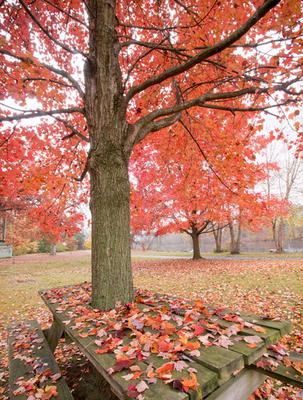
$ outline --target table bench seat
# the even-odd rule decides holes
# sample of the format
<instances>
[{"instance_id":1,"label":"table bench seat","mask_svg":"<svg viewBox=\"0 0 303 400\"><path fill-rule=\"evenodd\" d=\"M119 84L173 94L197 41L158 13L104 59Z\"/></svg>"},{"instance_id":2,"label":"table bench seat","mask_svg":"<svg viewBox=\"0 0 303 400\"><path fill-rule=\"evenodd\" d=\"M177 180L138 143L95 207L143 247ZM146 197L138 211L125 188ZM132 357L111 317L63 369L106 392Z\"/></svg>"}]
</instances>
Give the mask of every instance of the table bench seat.
<instances>
[{"instance_id":1,"label":"table bench seat","mask_svg":"<svg viewBox=\"0 0 303 400\"><path fill-rule=\"evenodd\" d=\"M51 399L62 400L72 400L73 397L65 381L60 372L59 368L44 336L37 321L33 320L21 323L17 325L11 326L8 331L9 374L10 396L10 400L26 400L32 395L38 393Z\"/></svg>"}]
</instances>

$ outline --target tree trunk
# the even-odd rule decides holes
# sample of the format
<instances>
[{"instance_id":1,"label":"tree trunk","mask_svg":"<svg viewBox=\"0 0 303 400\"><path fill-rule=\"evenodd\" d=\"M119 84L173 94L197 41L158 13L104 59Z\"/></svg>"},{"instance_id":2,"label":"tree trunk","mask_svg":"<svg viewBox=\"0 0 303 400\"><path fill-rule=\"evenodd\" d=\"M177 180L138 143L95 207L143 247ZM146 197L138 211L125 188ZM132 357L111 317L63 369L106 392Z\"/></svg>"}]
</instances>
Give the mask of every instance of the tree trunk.
<instances>
[{"instance_id":1,"label":"tree trunk","mask_svg":"<svg viewBox=\"0 0 303 400\"><path fill-rule=\"evenodd\" d=\"M51 244L50 247L50 255L52 256L56 256L56 244Z\"/></svg>"},{"instance_id":2,"label":"tree trunk","mask_svg":"<svg viewBox=\"0 0 303 400\"><path fill-rule=\"evenodd\" d=\"M7 222L5 214L2 218L2 230L0 238L0 242L5 242L6 236L6 232Z\"/></svg>"},{"instance_id":3,"label":"tree trunk","mask_svg":"<svg viewBox=\"0 0 303 400\"><path fill-rule=\"evenodd\" d=\"M275 246L276 252L279 253L283 253L284 251L284 241L285 225L283 217L279 217L274 220L272 224L273 239Z\"/></svg>"},{"instance_id":4,"label":"tree trunk","mask_svg":"<svg viewBox=\"0 0 303 400\"><path fill-rule=\"evenodd\" d=\"M277 245L276 249L278 253L283 253L284 251L284 240L285 226L284 219L281 217L279 222L277 234Z\"/></svg>"},{"instance_id":5,"label":"tree trunk","mask_svg":"<svg viewBox=\"0 0 303 400\"><path fill-rule=\"evenodd\" d=\"M118 157L115 163L108 163L107 167L101 165L91 170L91 202L90 204L92 216L92 274L93 306L103 309L108 309L114 307L117 301L124 303L131 302L133 293L130 252L130 227L129 190L128 172L127 165L122 162L119 166Z\"/></svg>"},{"instance_id":6,"label":"tree trunk","mask_svg":"<svg viewBox=\"0 0 303 400\"><path fill-rule=\"evenodd\" d=\"M193 245L193 260L197 260L203 258L201 257L200 248L199 239L199 235L196 228L194 227L193 226L191 234Z\"/></svg>"},{"instance_id":7,"label":"tree trunk","mask_svg":"<svg viewBox=\"0 0 303 400\"><path fill-rule=\"evenodd\" d=\"M90 174L91 197L90 206L92 217L92 306L106 310L115 307L117 302L126 303L133 300L133 289L130 250L130 187L128 173L128 165L129 155L124 150L124 143L128 127L125 116L126 110L123 94L121 73L118 60L119 46L115 29L115 0L89 0L90 16L90 29L89 58L85 67L85 80L86 88L85 107L91 146L88 158L88 170Z\"/></svg>"},{"instance_id":8,"label":"tree trunk","mask_svg":"<svg viewBox=\"0 0 303 400\"><path fill-rule=\"evenodd\" d=\"M233 254L240 254L240 250L241 234L241 225L239 222L237 233L236 235L234 224L232 223L229 224L229 225L231 241L230 246L230 253Z\"/></svg>"},{"instance_id":9,"label":"tree trunk","mask_svg":"<svg viewBox=\"0 0 303 400\"><path fill-rule=\"evenodd\" d=\"M222 248L222 237L223 229L221 228L217 228L216 230L214 225L213 236L214 234L215 243L216 247L215 248L215 253L221 253L223 251Z\"/></svg>"},{"instance_id":10,"label":"tree trunk","mask_svg":"<svg viewBox=\"0 0 303 400\"><path fill-rule=\"evenodd\" d=\"M277 223L277 219L276 217L273 221L272 219L272 232L274 244L276 251L277 249L277 235L276 231Z\"/></svg>"}]
</instances>

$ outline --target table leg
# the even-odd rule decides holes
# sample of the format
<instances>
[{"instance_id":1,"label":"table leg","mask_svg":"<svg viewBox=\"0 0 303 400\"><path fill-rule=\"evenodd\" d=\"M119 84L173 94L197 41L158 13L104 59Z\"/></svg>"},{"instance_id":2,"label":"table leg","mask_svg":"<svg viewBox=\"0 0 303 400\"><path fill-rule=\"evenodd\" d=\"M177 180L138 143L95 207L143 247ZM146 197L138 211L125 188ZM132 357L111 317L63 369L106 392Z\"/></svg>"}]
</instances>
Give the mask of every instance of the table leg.
<instances>
[{"instance_id":1,"label":"table leg","mask_svg":"<svg viewBox=\"0 0 303 400\"><path fill-rule=\"evenodd\" d=\"M50 328L46 330L43 331L44 334L51 350L53 352L54 352L58 344L58 343L64 332L63 328L62 327L58 322L54 320Z\"/></svg>"}]
</instances>

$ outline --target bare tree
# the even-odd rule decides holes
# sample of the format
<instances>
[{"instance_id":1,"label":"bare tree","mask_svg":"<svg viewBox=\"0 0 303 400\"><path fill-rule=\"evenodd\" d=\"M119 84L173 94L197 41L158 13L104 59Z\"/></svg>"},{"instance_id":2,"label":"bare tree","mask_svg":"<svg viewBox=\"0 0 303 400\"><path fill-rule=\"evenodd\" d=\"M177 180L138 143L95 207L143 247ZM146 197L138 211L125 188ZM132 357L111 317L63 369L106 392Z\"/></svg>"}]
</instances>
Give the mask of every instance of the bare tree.
<instances>
[{"instance_id":1,"label":"bare tree","mask_svg":"<svg viewBox=\"0 0 303 400\"><path fill-rule=\"evenodd\" d=\"M269 173L266 182L266 190L269 197L274 194L287 203L296 198L303 171L303 165L302 158L296 153L296 149L291 149L288 145L275 142L268 147L266 154L266 162L269 164L274 163L278 164L279 169ZM284 215L277 215L272 220L272 236L274 243L276 252L280 253L284 252L284 247L286 236L286 223Z\"/></svg>"}]
</instances>

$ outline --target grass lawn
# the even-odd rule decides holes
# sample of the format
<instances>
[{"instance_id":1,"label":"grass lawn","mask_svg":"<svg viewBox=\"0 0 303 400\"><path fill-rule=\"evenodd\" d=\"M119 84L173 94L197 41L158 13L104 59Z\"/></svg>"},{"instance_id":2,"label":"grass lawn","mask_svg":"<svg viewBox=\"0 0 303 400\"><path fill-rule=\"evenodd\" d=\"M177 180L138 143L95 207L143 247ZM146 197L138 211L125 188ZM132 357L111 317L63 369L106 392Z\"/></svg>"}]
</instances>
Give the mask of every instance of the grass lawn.
<instances>
[{"instance_id":1,"label":"grass lawn","mask_svg":"<svg viewBox=\"0 0 303 400\"><path fill-rule=\"evenodd\" d=\"M133 257L135 286L169 293L178 294L185 297L201 296L206 298L210 294L208 301L236 305L239 301L238 293L242 291L251 293L257 291L265 291L272 294L286 293L291 294L289 301L294 301L293 296L303 294L303 261L295 260L276 261L266 260L262 261L232 260L203 260L199 262L190 260L164 260L147 258L162 255L182 256L188 253L138 252L134 252ZM37 293L39 289L65 285L90 280L90 252L72 252L70 253L60 253L55 257L44 255L30 255L9 260L0 260L0 314L3 322L13 316L27 314L28 308L43 304ZM143 254L146 259L138 257Z\"/></svg>"},{"instance_id":2,"label":"grass lawn","mask_svg":"<svg viewBox=\"0 0 303 400\"><path fill-rule=\"evenodd\" d=\"M221 258L221 257L234 259L247 258L258 259L262 258L269 259L303 259L303 252L292 252L294 253L286 252L281 254L277 253L263 252L242 252L238 255L232 255L228 252L217 253L211 252L201 252L201 257L212 258ZM133 258L144 258L155 257L159 258L164 257L185 257L192 258L192 252L178 251L180 252L172 251L171 252L165 251L160 251L148 250L144 251L137 250L133 251Z\"/></svg>"},{"instance_id":3,"label":"grass lawn","mask_svg":"<svg viewBox=\"0 0 303 400\"><path fill-rule=\"evenodd\" d=\"M208 260L195 261L180 259L171 260L147 259L140 259L135 257L133 264L135 286L160 292L183 296L188 298L201 297L208 303L227 306L252 312L258 314L268 314L291 320L294 326L292 335L283 339L284 344L303 353L303 261L294 259L280 260ZM39 289L81 282L90 279L90 256L88 252L75 252L59 254L55 257L45 255L20 258L13 260L0 260L0 359L0 399L1 397L1 380L7 379L5 348L6 344L5 327L10 320L15 319L36 318L41 322L45 324L49 322L49 316L37 293ZM266 390L272 395L273 383L262 387L264 397L258 398L267 398L264 394ZM301 397L286 397L291 400ZM4 370L1 374L1 363ZM274 390L287 390L282 388Z\"/></svg>"}]
</instances>

